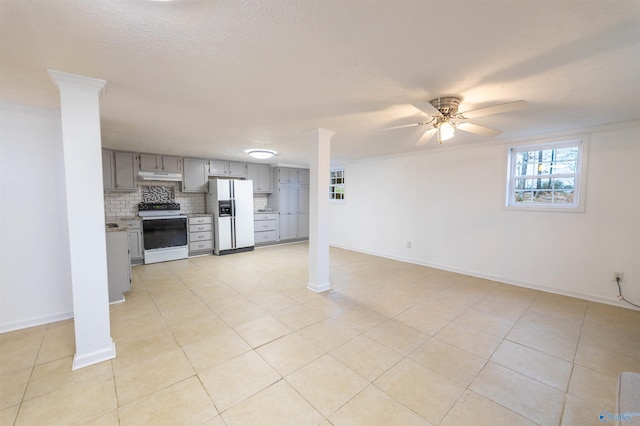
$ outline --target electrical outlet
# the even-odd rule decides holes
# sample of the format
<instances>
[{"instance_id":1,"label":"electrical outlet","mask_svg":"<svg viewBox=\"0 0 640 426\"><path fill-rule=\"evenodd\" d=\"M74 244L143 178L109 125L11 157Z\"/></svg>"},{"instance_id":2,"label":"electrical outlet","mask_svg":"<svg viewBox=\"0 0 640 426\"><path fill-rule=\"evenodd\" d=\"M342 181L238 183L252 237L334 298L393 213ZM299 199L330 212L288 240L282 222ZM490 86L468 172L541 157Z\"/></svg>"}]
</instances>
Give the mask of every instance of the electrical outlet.
<instances>
[{"instance_id":1,"label":"electrical outlet","mask_svg":"<svg viewBox=\"0 0 640 426\"><path fill-rule=\"evenodd\" d=\"M622 282L624 277L624 273L622 272L615 272L614 275L614 282L617 282L619 278L619 282Z\"/></svg>"},{"instance_id":2,"label":"electrical outlet","mask_svg":"<svg viewBox=\"0 0 640 426\"><path fill-rule=\"evenodd\" d=\"M413 247L412 246L412 244L410 241L406 243L406 247L409 248Z\"/></svg>"}]
</instances>

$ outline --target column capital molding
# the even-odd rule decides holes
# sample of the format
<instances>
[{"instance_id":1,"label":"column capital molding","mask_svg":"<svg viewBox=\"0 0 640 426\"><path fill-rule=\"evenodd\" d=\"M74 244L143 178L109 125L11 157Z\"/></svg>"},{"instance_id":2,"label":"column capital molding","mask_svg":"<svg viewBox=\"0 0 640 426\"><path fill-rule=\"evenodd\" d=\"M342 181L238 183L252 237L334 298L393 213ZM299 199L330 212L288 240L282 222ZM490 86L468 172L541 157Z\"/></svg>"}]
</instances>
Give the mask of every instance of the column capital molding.
<instances>
[{"instance_id":1,"label":"column capital molding","mask_svg":"<svg viewBox=\"0 0 640 426\"><path fill-rule=\"evenodd\" d=\"M309 130L307 133L311 138L316 139L330 139L336 133L335 131L323 128L316 128Z\"/></svg>"},{"instance_id":2,"label":"column capital molding","mask_svg":"<svg viewBox=\"0 0 640 426\"><path fill-rule=\"evenodd\" d=\"M70 73L49 69L47 69L48 73L56 86L60 89L64 87L68 87L95 92L100 96L104 93L104 88L107 82L106 80L98 79Z\"/></svg>"}]
</instances>

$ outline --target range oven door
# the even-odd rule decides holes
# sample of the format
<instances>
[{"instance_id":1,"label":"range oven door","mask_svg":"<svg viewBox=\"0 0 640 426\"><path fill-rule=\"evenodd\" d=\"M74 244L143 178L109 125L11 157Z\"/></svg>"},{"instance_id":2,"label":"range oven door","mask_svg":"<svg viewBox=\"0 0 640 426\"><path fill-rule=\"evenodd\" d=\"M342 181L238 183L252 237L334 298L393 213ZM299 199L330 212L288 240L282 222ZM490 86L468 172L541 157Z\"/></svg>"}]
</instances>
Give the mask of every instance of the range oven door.
<instances>
[{"instance_id":1,"label":"range oven door","mask_svg":"<svg viewBox=\"0 0 640 426\"><path fill-rule=\"evenodd\" d=\"M187 217L149 217L143 219L143 230L144 250L150 250L174 247L187 246Z\"/></svg>"}]
</instances>

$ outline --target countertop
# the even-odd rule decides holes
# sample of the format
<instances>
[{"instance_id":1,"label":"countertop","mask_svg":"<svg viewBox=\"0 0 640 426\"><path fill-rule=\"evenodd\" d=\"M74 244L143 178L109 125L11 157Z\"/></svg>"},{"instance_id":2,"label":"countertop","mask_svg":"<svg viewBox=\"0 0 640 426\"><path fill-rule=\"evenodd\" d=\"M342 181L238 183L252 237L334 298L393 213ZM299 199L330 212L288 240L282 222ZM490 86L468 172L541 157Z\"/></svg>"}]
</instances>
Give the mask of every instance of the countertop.
<instances>
[{"instance_id":1,"label":"countertop","mask_svg":"<svg viewBox=\"0 0 640 426\"><path fill-rule=\"evenodd\" d=\"M105 230L107 233L114 232L126 232L127 230L127 228L123 226L123 224L116 222L107 222L107 225L110 224L114 223L118 225L117 227L113 227L105 226Z\"/></svg>"},{"instance_id":2,"label":"countertop","mask_svg":"<svg viewBox=\"0 0 640 426\"><path fill-rule=\"evenodd\" d=\"M119 232L128 230L126 226L125 222L135 220L137 221L141 220L141 217L135 216L130 217L108 218L105 219L105 232ZM109 227L108 224L116 224L118 227Z\"/></svg>"},{"instance_id":3,"label":"countertop","mask_svg":"<svg viewBox=\"0 0 640 426\"><path fill-rule=\"evenodd\" d=\"M271 210L265 211L267 210L257 210L253 212L255 213L253 214L278 214L279 212L280 211Z\"/></svg>"},{"instance_id":4,"label":"countertop","mask_svg":"<svg viewBox=\"0 0 640 426\"><path fill-rule=\"evenodd\" d=\"M188 218L203 217L208 217L212 216L212 214L206 213L192 213L187 215Z\"/></svg>"}]
</instances>

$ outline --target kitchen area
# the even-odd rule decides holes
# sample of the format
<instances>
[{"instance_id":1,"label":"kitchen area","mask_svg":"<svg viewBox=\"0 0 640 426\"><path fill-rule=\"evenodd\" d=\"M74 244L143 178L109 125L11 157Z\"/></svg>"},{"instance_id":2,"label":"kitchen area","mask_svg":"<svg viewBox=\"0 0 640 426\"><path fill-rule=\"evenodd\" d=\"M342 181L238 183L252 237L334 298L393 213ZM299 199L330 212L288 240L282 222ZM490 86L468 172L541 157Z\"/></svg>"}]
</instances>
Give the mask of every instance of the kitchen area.
<instances>
[{"instance_id":1,"label":"kitchen area","mask_svg":"<svg viewBox=\"0 0 640 426\"><path fill-rule=\"evenodd\" d=\"M309 233L309 169L273 166L269 164L171 156L144 153L122 152L102 149L105 216L109 281L109 302L116 303L124 301L123 293L131 289L131 265L156 263L206 255L227 255L261 246L308 240Z\"/></svg>"}]
</instances>

